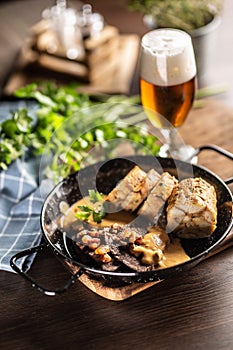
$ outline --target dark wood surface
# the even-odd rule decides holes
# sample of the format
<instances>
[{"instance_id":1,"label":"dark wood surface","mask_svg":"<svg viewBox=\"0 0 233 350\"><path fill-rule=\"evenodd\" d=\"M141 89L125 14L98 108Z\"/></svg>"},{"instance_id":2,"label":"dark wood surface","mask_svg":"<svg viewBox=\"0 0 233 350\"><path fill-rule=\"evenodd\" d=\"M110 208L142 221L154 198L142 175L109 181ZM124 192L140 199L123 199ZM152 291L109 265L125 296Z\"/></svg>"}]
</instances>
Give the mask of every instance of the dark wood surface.
<instances>
[{"instance_id":1,"label":"dark wood surface","mask_svg":"<svg viewBox=\"0 0 233 350\"><path fill-rule=\"evenodd\" d=\"M100 297L85 287L82 283L78 282L67 292L62 295L55 297L44 296L33 288L29 283L16 274L0 271L0 349L8 350L87 349L141 349L152 350L157 349L192 350L201 349L206 350L233 349L233 250L230 248L201 263L190 271L179 275L150 288L126 300L119 302L110 301ZM213 143L233 152L233 110L219 102L212 99L205 99L203 109L193 110L181 130L185 142L190 143L197 147L204 144ZM56 287L62 285L69 276L68 272L55 258L51 251L38 254L31 269L30 273L47 286ZM232 162L210 152L205 152L199 158L199 163L211 169L224 179L232 176ZM112 2L103 1L105 5L111 7ZM117 13L112 14L113 23Z\"/></svg>"}]
</instances>

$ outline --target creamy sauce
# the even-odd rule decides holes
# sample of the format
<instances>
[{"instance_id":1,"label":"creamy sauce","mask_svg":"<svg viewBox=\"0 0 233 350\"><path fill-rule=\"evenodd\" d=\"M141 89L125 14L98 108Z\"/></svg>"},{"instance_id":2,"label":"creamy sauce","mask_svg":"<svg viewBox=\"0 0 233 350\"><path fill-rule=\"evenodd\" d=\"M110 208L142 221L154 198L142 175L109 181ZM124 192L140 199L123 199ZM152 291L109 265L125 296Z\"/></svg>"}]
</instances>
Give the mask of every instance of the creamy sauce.
<instances>
[{"instance_id":1,"label":"creamy sauce","mask_svg":"<svg viewBox=\"0 0 233 350\"><path fill-rule=\"evenodd\" d=\"M169 243L163 254L164 254L165 259L163 261L163 266L166 267L170 267L184 262L190 260L190 258L185 252L180 243L180 241L178 238Z\"/></svg>"},{"instance_id":2,"label":"creamy sauce","mask_svg":"<svg viewBox=\"0 0 233 350\"><path fill-rule=\"evenodd\" d=\"M115 223L119 224L120 225L124 225L128 224L133 221L136 217L137 216L129 212L123 211L119 211L117 212L109 213L102 219L101 223L98 224L92 220L92 217L88 218L87 222L91 225L100 227L104 227L111 226ZM74 223L77 220L74 214L80 212L81 210L77 207L80 206L87 206L93 207L93 203L89 201L88 197L84 197L71 206L67 211L65 211L62 223L61 222L62 226L66 229L68 228L70 224Z\"/></svg>"},{"instance_id":3,"label":"creamy sauce","mask_svg":"<svg viewBox=\"0 0 233 350\"><path fill-rule=\"evenodd\" d=\"M184 262L190 260L190 258L185 252L181 245L180 240L177 238L169 242L163 253L163 260L159 263L159 267L170 267ZM107 214L99 225L90 218L87 222L91 225L95 226L102 227L112 226L113 224L124 225L128 224L133 221L137 216L133 214L125 211L117 211L119 212L111 213ZM88 205L93 207L93 204L88 200L88 196L74 203L68 210L65 211L63 216L60 222L61 226L68 232L69 226L77 220L74 214L80 211L79 206L83 206Z\"/></svg>"}]
</instances>

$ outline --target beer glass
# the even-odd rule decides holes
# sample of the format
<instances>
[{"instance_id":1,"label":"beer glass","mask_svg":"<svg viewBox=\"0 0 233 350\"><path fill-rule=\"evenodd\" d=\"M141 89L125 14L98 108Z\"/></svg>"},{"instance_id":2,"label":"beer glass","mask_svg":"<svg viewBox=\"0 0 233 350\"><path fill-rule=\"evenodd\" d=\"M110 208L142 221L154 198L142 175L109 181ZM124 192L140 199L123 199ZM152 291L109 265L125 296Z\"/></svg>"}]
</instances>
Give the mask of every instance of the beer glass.
<instances>
[{"instance_id":1,"label":"beer glass","mask_svg":"<svg viewBox=\"0 0 233 350\"><path fill-rule=\"evenodd\" d=\"M180 30L166 28L154 30L149 32L142 37L141 44L140 75L140 89L141 101L150 122L157 128L159 128L165 140L164 144L161 148L161 156L171 156L177 159L186 160L190 157L192 150L191 146L185 145L178 133L177 128L183 124L192 106L194 100L196 88L196 66L194 53L191 38L187 33Z\"/></svg>"}]
</instances>

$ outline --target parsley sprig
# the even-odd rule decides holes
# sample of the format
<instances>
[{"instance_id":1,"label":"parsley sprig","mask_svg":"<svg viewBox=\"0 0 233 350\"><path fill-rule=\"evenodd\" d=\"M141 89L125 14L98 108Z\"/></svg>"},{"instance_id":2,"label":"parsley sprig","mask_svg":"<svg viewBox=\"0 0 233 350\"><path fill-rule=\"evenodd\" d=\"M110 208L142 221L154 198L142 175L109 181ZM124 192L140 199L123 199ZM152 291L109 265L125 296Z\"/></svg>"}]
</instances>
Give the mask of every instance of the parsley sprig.
<instances>
[{"instance_id":1,"label":"parsley sprig","mask_svg":"<svg viewBox=\"0 0 233 350\"><path fill-rule=\"evenodd\" d=\"M92 207L88 205L81 205L77 207L81 210L79 212L75 213L75 217L81 221L85 221L92 217L93 221L97 223L101 223L102 220L106 215L104 208L104 198L103 194L98 192L98 191L93 190L89 190L89 199L91 203L96 204L97 202L97 205Z\"/></svg>"},{"instance_id":2,"label":"parsley sprig","mask_svg":"<svg viewBox=\"0 0 233 350\"><path fill-rule=\"evenodd\" d=\"M93 203L102 202L104 198L104 195L101 193L92 189L90 189L89 191L88 189L89 197L90 201Z\"/></svg>"}]
</instances>

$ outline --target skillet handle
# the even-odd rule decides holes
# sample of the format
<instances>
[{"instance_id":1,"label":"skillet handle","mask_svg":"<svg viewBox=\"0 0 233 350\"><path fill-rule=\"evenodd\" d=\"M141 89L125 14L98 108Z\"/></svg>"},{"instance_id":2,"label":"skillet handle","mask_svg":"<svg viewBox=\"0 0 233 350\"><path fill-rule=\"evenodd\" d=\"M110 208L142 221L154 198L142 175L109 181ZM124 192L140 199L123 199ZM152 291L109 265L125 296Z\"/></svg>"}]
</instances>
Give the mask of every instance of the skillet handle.
<instances>
[{"instance_id":1,"label":"skillet handle","mask_svg":"<svg viewBox=\"0 0 233 350\"><path fill-rule=\"evenodd\" d=\"M62 293L68 290L76 281L82 274L84 270L80 268L78 272L72 275L70 279L68 281L63 287L52 290L46 288L35 281L30 275L25 272L16 264L17 260L21 258L45 249L49 247L48 243L43 243L39 245L22 251L14 255L10 260L10 265L15 272L16 272L31 283L32 287L34 287L44 294L50 296L54 296Z\"/></svg>"},{"instance_id":2,"label":"skillet handle","mask_svg":"<svg viewBox=\"0 0 233 350\"><path fill-rule=\"evenodd\" d=\"M203 145L196 149L194 156L197 156L201 151L206 150L211 150L216 152L232 160L233 160L233 154L230 152L225 150L218 146L214 145ZM227 184L233 183L233 177L230 178L225 180L224 182Z\"/></svg>"}]
</instances>

